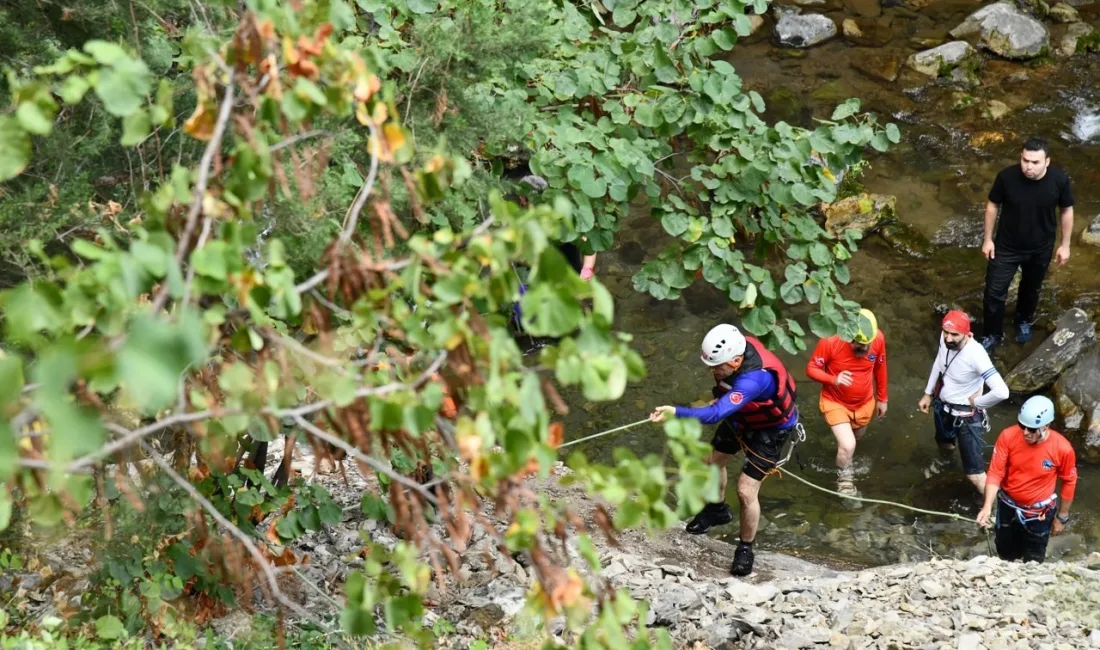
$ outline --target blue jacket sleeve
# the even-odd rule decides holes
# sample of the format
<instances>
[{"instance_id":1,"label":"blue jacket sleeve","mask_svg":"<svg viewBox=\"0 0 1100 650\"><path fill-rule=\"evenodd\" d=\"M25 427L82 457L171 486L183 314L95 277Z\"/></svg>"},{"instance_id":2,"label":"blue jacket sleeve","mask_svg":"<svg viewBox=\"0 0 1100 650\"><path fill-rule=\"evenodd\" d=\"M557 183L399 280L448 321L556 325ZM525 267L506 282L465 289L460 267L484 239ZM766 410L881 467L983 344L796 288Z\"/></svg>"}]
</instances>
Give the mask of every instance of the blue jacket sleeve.
<instances>
[{"instance_id":1,"label":"blue jacket sleeve","mask_svg":"<svg viewBox=\"0 0 1100 650\"><path fill-rule=\"evenodd\" d=\"M776 389L775 381L771 374L764 370L756 370L737 377L731 390L708 406L696 408L686 407L676 407L676 417L695 418L706 424L713 424L723 420L739 410L744 405L759 398L774 393Z\"/></svg>"}]
</instances>

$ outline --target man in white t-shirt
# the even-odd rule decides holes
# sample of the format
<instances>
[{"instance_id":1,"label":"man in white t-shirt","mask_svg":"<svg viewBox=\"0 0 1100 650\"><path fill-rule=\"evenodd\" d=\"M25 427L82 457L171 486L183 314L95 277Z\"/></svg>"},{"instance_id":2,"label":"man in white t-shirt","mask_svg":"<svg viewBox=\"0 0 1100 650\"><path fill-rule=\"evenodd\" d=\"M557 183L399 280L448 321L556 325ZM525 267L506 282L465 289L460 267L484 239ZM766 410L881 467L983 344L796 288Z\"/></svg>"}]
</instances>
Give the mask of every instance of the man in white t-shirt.
<instances>
[{"instance_id":1,"label":"man in white t-shirt","mask_svg":"<svg viewBox=\"0 0 1100 650\"><path fill-rule=\"evenodd\" d=\"M986 476L983 452L983 435L987 427L986 410L1009 397L1009 390L981 344L974 341L969 317L963 311L951 311L943 318L939 349L932 367L924 395L917 406L925 414L932 410L936 431L936 439L942 453L949 455L958 446L966 475L979 492L984 494ZM983 394L983 389L987 384L990 390Z\"/></svg>"}]
</instances>

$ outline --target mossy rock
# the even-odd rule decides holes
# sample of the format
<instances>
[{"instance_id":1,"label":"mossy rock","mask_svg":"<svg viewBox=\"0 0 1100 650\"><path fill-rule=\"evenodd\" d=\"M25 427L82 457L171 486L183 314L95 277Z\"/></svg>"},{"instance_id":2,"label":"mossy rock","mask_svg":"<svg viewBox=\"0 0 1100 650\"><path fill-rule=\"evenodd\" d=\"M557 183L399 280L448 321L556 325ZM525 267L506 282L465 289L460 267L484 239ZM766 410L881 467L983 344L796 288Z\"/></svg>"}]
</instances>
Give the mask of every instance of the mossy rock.
<instances>
[{"instance_id":1,"label":"mossy rock","mask_svg":"<svg viewBox=\"0 0 1100 650\"><path fill-rule=\"evenodd\" d=\"M891 247L908 256L917 259L929 259L935 251L935 247L925 236L910 225L899 221L894 221L883 226L879 233L883 239L889 243Z\"/></svg>"}]
</instances>

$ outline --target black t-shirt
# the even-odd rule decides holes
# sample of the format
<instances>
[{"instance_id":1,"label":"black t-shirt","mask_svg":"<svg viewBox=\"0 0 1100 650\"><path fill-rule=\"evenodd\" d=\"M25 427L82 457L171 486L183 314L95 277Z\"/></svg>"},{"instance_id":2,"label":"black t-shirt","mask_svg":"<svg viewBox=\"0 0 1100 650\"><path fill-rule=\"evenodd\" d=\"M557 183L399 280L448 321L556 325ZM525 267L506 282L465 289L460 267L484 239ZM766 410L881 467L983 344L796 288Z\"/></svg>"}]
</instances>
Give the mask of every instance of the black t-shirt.
<instances>
[{"instance_id":1,"label":"black t-shirt","mask_svg":"<svg viewBox=\"0 0 1100 650\"><path fill-rule=\"evenodd\" d=\"M1049 166L1046 173L1040 180L1031 180L1026 177L1018 164L1006 168L999 172L988 197L989 201L1001 206L1000 217L995 239L996 246L1019 251L1033 251L1053 248L1060 209L1074 206L1070 180L1062 170Z\"/></svg>"}]
</instances>

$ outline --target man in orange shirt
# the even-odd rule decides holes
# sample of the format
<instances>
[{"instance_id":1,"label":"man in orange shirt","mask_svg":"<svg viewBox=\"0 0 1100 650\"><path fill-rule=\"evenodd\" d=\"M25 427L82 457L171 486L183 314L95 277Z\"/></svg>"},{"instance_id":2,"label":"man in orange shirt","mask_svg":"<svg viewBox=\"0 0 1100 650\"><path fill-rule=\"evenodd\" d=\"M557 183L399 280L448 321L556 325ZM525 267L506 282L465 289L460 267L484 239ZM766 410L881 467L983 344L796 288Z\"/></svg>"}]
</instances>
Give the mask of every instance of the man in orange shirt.
<instances>
[{"instance_id":1,"label":"man in orange shirt","mask_svg":"<svg viewBox=\"0 0 1100 650\"><path fill-rule=\"evenodd\" d=\"M887 413L887 380L886 347L884 335L878 329L876 318L870 310L861 309L857 320L858 330L850 343L836 335L820 340L807 366L808 378L823 384L820 402L820 408L837 441L838 492L845 495L856 496L852 460L857 441L864 433L875 412L881 417Z\"/></svg>"},{"instance_id":2,"label":"man in orange shirt","mask_svg":"<svg viewBox=\"0 0 1100 650\"><path fill-rule=\"evenodd\" d=\"M1051 400L1043 396L1035 396L1024 402L1018 417L1019 424L1005 429L998 437L986 479L984 505L976 519L981 526L989 526L993 505L997 502L996 527L996 544L998 555L1005 560L1044 561L1049 536L1061 534L1069 520L1069 513L1077 482L1076 459L1072 446L1061 434L1048 427L1054 418L1054 406ZM1062 481L1060 501L1055 491L1057 479Z\"/></svg>"}]
</instances>

